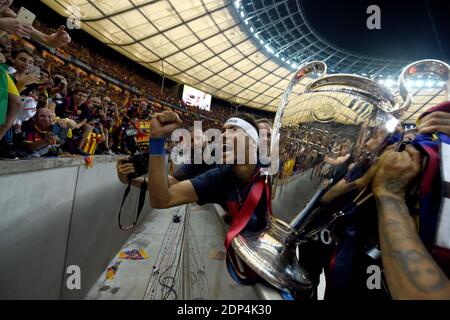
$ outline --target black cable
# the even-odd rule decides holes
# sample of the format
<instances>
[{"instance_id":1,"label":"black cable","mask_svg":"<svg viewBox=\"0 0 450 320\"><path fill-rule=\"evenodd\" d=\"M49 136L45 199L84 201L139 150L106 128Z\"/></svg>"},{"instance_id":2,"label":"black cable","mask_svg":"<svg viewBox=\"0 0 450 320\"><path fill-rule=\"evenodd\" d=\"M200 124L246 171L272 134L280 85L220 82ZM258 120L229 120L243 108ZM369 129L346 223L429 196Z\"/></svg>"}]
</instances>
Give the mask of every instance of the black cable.
<instances>
[{"instance_id":1,"label":"black cable","mask_svg":"<svg viewBox=\"0 0 450 320\"><path fill-rule=\"evenodd\" d=\"M169 278L173 278L173 282L174 280L174 278L170 276L167 276L163 278L162 277L165 273L171 269L173 265L171 266L170 266L159 276L158 281L158 282L161 286L169 289L168 292L167 297L165 293L164 295L165 299L161 293L161 298L162 300L166 300L168 296L171 292L173 292L175 296L176 299L177 297L177 293L173 288L172 286L167 285L164 281Z\"/></svg>"},{"instance_id":2,"label":"black cable","mask_svg":"<svg viewBox=\"0 0 450 320\"><path fill-rule=\"evenodd\" d=\"M179 240L179 241L181 240L180 252L178 258L177 264L173 278L174 278L173 285L170 289L176 292L173 287L175 286L175 280L178 270L180 264L181 256L183 252L184 235L186 230L187 221L184 219L183 223L183 229L181 237ZM170 290L163 299L165 301L170 293ZM186 218L186 214L185 213L184 218ZM178 248L178 243L177 246Z\"/></svg>"},{"instance_id":3,"label":"black cable","mask_svg":"<svg viewBox=\"0 0 450 320\"><path fill-rule=\"evenodd\" d=\"M178 295L175 289L174 288L175 278L171 276L167 276L162 279L163 283L160 282L160 284L164 287L168 288L169 289L165 296L164 296L163 300L166 300L170 294L172 292L176 301L178 299ZM165 282L168 278L169 279L172 281L172 285L170 286L165 283Z\"/></svg>"},{"instance_id":4,"label":"black cable","mask_svg":"<svg viewBox=\"0 0 450 320\"><path fill-rule=\"evenodd\" d=\"M164 277L166 278L162 279L163 275L167 272L172 268L175 261L176 257L175 257L172 262L160 275L158 279L158 282L161 286L169 289L168 293L165 293L163 297L163 293L161 293L161 298L162 300L166 300L171 291L172 292L175 294L176 298L177 296L177 292L173 289L173 285L171 286L166 285L166 284L160 281L169 277ZM177 243L176 246L177 247L179 246L181 238L179 238Z\"/></svg>"},{"instance_id":5,"label":"black cable","mask_svg":"<svg viewBox=\"0 0 450 320\"><path fill-rule=\"evenodd\" d=\"M161 284L161 278L163 274L167 272L170 268L172 268L175 262L176 258L176 256L174 259L171 265L160 275L159 280L158 278L160 284L164 287L169 288L169 289L166 294L162 297L162 300L166 300L172 291L175 294L176 299L177 297L177 293L175 289L174 288L176 282L175 280L177 273L181 256L183 250L182 249L184 241L184 237L186 225L186 221L184 221L183 230L181 236L178 240L176 247L176 248L180 248L180 253L178 257L177 267L176 268L175 273L173 277L166 277L163 279L169 278L173 278L172 285L170 287L165 284ZM180 245L180 240L181 242L181 248Z\"/></svg>"},{"instance_id":6,"label":"black cable","mask_svg":"<svg viewBox=\"0 0 450 320\"><path fill-rule=\"evenodd\" d=\"M191 271L191 274L196 278L192 281L191 282L192 287L197 281L198 278L195 272L193 271Z\"/></svg>"}]
</instances>

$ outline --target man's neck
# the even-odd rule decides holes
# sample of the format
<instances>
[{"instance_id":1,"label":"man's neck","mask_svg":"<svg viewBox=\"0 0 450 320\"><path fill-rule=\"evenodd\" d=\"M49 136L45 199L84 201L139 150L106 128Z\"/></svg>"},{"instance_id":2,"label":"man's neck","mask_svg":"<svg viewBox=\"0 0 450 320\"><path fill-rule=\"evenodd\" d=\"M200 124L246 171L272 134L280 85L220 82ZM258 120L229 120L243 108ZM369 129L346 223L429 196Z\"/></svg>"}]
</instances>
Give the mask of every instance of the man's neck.
<instances>
[{"instance_id":1,"label":"man's neck","mask_svg":"<svg viewBox=\"0 0 450 320\"><path fill-rule=\"evenodd\" d=\"M42 133L48 133L46 132L50 129L48 128L46 129L41 126L38 122L35 122L35 128L37 129Z\"/></svg>"},{"instance_id":2,"label":"man's neck","mask_svg":"<svg viewBox=\"0 0 450 320\"><path fill-rule=\"evenodd\" d=\"M19 80L24 76L27 74L24 72L17 71L14 73L14 77Z\"/></svg>"},{"instance_id":3,"label":"man's neck","mask_svg":"<svg viewBox=\"0 0 450 320\"><path fill-rule=\"evenodd\" d=\"M233 165L233 171L236 177L240 180L244 182L247 182L251 180L253 176L255 171L256 165L252 164L237 164Z\"/></svg>"}]
</instances>

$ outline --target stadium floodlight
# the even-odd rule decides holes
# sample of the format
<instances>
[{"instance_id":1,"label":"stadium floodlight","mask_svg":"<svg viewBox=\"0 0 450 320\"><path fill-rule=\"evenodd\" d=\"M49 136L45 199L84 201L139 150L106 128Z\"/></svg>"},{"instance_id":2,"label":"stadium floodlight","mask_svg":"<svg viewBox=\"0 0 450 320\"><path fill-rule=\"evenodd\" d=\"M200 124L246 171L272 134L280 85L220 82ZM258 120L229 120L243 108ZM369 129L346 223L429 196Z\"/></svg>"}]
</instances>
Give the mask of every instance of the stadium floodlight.
<instances>
[{"instance_id":1,"label":"stadium floodlight","mask_svg":"<svg viewBox=\"0 0 450 320\"><path fill-rule=\"evenodd\" d=\"M287 64L290 64L290 60L289 61L288 59Z\"/></svg>"},{"instance_id":2,"label":"stadium floodlight","mask_svg":"<svg viewBox=\"0 0 450 320\"><path fill-rule=\"evenodd\" d=\"M236 1L235 2L235 7L238 8L240 7L240 1L238 0Z\"/></svg>"},{"instance_id":3,"label":"stadium floodlight","mask_svg":"<svg viewBox=\"0 0 450 320\"><path fill-rule=\"evenodd\" d=\"M298 67L296 63L292 63L291 66L294 70L295 69Z\"/></svg>"},{"instance_id":4,"label":"stadium floodlight","mask_svg":"<svg viewBox=\"0 0 450 320\"><path fill-rule=\"evenodd\" d=\"M246 20L248 19L244 20L244 22L247 26L248 24L248 20Z\"/></svg>"},{"instance_id":5,"label":"stadium floodlight","mask_svg":"<svg viewBox=\"0 0 450 320\"><path fill-rule=\"evenodd\" d=\"M245 16L244 11L240 11L240 14L243 19Z\"/></svg>"},{"instance_id":6,"label":"stadium floodlight","mask_svg":"<svg viewBox=\"0 0 450 320\"><path fill-rule=\"evenodd\" d=\"M408 85L412 87L416 87L416 81L414 80L409 80L408 83Z\"/></svg>"},{"instance_id":7,"label":"stadium floodlight","mask_svg":"<svg viewBox=\"0 0 450 320\"><path fill-rule=\"evenodd\" d=\"M285 58L283 57L280 59L284 62L285 62Z\"/></svg>"},{"instance_id":8,"label":"stadium floodlight","mask_svg":"<svg viewBox=\"0 0 450 320\"><path fill-rule=\"evenodd\" d=\"M386 120L385 126L389 133L394 132L396 127L399 122L400 121L394 118L393 118L391 119L387 121Z\"/></svg>"},{"instance_id":9,"label":"stadium floodlight","mask_svg":"<svg viewBox=\"0 0 450 320\"><path fill-rule=\"evenodd\" d=\"M395 83L394 80L390 79L388 79L385 81L385 85L388 87L392 87L394 84Z\"/></svg>"},{"instance_id":10,"label":"stadium floodlight","mask_svg":"<svg viewBox=\"0 0 450 320\"><path fill-rule=\"evenodd\" d=\"M254 30L253 27L250 27L250 30L253 34Z\"/></svg>"},{"instance_id":11,"label":"stadium floodlight","mask_svg":"<svg viewBox=\"0 0 450 320\"><path fill-rule=\"evenodd\" d=\"M259 35L257 34L255 34L255 38L259 39Z\"/></svg>"},{"instance_id":12,"label":"stadium floodlight","mask_svg":"<svg viewBox=\"0 0 450 320\"><path fill-rule=\"evenodd\" d=\"M381 80L378 80L378 83L382 85L384 84L384 80L383 79L379 79Z\"/></svg>"},{"instance_id":13,"label":"stadium floodlight","mask_svg":"<svg viewBox=\"0 0 450 320\"><path fill-rule=\"evenodd\" d=\"M260 43L263 44L264 44L264 42L261 38Z\"/></svg>"}]
</instances>

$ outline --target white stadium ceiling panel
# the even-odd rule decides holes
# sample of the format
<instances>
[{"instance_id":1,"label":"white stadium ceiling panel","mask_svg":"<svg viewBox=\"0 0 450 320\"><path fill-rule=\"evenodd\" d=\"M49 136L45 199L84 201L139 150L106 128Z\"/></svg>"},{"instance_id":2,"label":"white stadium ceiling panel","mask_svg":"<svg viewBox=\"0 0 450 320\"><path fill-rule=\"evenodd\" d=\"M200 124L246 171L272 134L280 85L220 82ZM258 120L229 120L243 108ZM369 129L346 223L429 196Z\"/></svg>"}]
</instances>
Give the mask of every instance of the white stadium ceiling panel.
<instances>
[{"instance_id":1,"label":"white stadium ceiling panel","mask_svg":"<svg viewBox=\"0 0 450 320\"><path fill-rule=\"evenodd\" d=\"M138 63L176 81L185 83L232 102L260 109L275 111L295 69L304 62L321 59L327 63L330 73L354 73L377 79L384 74L395 78L409 61L388 60L360 55L338 48L320 36L309 23L299 0L255 0L249 1L207 0L40 0L61 15L69 16L76 5L80 10L83 29L106 44ZM440 88L432 88L428 90L417 90L413 105L401 118L411 123L430 105L442 100L444 94Z\"/></svg>"}]
</instances>

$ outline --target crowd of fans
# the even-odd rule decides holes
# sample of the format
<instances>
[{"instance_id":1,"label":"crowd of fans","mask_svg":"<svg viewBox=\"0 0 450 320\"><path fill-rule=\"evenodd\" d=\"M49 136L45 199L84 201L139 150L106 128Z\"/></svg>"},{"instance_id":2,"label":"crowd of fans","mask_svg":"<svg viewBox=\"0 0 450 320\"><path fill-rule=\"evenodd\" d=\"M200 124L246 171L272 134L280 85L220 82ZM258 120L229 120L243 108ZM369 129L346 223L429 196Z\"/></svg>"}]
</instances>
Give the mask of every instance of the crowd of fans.
<instances>
[{"instance_id":1,"label":"crowd of fans","mask_svg":"<svg viewBox=\"0 0 450 320\"><path fill-rule=\"evenodd\" d=\"M213 127L220 127L226 119L236 112L235 108L213 104L211 112L185 104L182 100L171 95L167 88L161 88L157 80L144 77L102 54L73 41L64 46L57 48L57 56L38 43L0 31L0 46L2 63L19 91L21 107L13 126L4 133L0 132L0 158L24 158L36 156L59 156L97 154L134 154L147 148L146 138L149 120L154 112L172 110L176 111L187 126L191 126L195 120L202 120L203 131ZM52 34L53 29L36 20L34 26L46 34ZM102 74L117 81L109 82ZM83 69L83 65L88 65L90 70ZM121 87L117 83L126 85ZM126 87L134 89L129 91Z\"/></svg>"}]
</instances>

